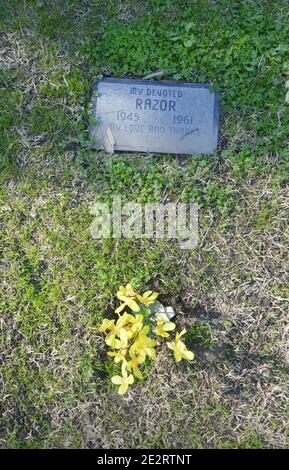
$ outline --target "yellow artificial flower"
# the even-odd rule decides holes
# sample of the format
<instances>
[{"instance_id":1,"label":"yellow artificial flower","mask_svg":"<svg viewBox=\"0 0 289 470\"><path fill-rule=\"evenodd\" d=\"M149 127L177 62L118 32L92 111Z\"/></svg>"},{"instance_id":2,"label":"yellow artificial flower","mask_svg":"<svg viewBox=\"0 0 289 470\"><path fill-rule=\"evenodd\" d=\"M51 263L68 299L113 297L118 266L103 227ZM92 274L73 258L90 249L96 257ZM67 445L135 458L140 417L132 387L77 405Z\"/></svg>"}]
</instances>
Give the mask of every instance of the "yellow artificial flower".
<instances>
[{"instance_id":1,"label":"yellow artificial flower","mask_svg":"<svg viewBox=\"0 0 289 470\"><path fill-rule=\"evenodd\" d=\"M139 379L142 380L143 378L143 376L138 366L138 365L142 364L145 360L145 356L140 355L136 356L133 351L130 351L131 360L128 362L127 363L127 367L128 371L132 371L135 376Z\"/></svg>"},{"instance_id":2,"label":"yellow artificial flower","mask_svg":"<svg viewBox=\"0 0 289 470\"><path fill-rule=\"evenodd\" d=\"M119 316L118 321L117 319L116 325L120 327L120 328L124 327L133 321L134 317L134 315L128 314L126 311L123 315Z\"/></svg>"},{"instance_id":3,"label":"yellow artificial flower","mask_svg":"<svg viewBox=\"0 0 289 470\"><path fill-rule=\"evenodd\" d=\"M127 287L120 286L119 291L118 289L117 295L118 299L122 301L123 302L115 311L116 313L120 313L127 305L132 311L137 312L141 309L135 300L137 295L130 283L125 286Z\"/></svg>"},{"instance_id":4,"label":"yellow artificial flower","mask_svg":"<svg viewBox=\"0 0 289 470\"><path fill-rule=\"evenodd\" d=\"M123 328L119 329L121 330L117 330L116 335L114 331L108 335L105 340L106 344L110 346L115 349L123 349L127 348L128 344L128 336L126 330ZM119 338L118 340L115 336L116 336L120 337Z\"/></svg>"},{"instance_id":5,"label":"yellow artificial flower","mask_svg":"<svg viewBox=\"0 0 289 470\"><path fill-rule=\"evenodd\" d=\"M135 315L131 315L132 319L131 317L129 324L126 326L126 330L129 338L131 338L133 337L142 330L143 326L143 315L141 314L137 314Z\"/></svg>"},{"instance_id":6,"label":"yellow artificial flower","mask_svg":"<svg viewBox=\"0 0 289 470\"><path fill-rule=\"evenodd\" d=\"M106 344L112 347L114 347L113 344L116 340L116 336L118 335L120 330L119 326L115 325L114 322L116 321L112 320L108 322L110 322L109 332L105 339ZM108 323L107 324L108 326Z\"/></svg>"},{"instance_id":7,"label":"yellow artificial flower","mask_svg":"<svg viewBox=\"0 0 289 470\"><path fill-rule=\"evenodd\" d=\"M158 318L157 321L157 325L155 329L156 336L157 335L163 337L168 337L169 335L168 331L172 331L174 330L176 326L174 323L164 319L165 318Z\"/></svg>"},{"instance_id":8,"label":"yellow artificial flower","mask_svg":"<svg viewBox=\"0 0 289 470\"><path fill-rule=\"evenodd\" d=\"M113 348L114 348L116 344L118 344L119 339L116 339L116 333L112 332L108 334L105 339L105 343L109 346Z\"/></svg>"},{"instance_id":9,"label":"yellow artificial flower","mask_svg":"<svg viewBox=\"0 0 289 470\"><path fill-rule=\"evenodd\" d=\"M117 321L115 325L115 320L110 320L104 319L103 323L99 329L99 331L105 331L110 330L110 331L105 340L106 344L114 348L120 349L120 348L124 347L120 341L116 338L118 336L120 339L120 333L122 330L126 333L126 331L124 327L131 321L131 316L134 320L134 316L124 313ZM126 334L127 338L128 338L128 334ZM124 339L124 335L123 333L123 337Z\"/></svg>"},{"instance_id":10,"label":"yellow artificial flower","mask_svg":"<svg viewBox=\"0 0 289 470\"><path fill-rule=\"evenodd\" d=\"M98 327L98 331L103 332L107 332L105 331L110 330L114 327L115 321L115 320L104 319L101 325Z\"/></svg>"},{"instance_id":11,"label":"yellow artificial flower","mask_svg":"<svg viewBox=\"0 0 289 470\"><path fill-rule=\"evenodd\" d=\"M185 344L180 339L181 335L182 336L186 333L186 329L185 329L181 332L176 334L175 341L173 342L168 342L167 344L168 348L174 351L174 355L176 362L180 362L183 358L184 359L191 361L194 359L194 353L190 351L187 349Z\"/></svg>"},{"instance_id":12,"label":"yellow artificial flower","mask_svg":"<svg viewBox=\"0 0 289 470\"><path fill-rule=\"evenodd\" d=\"M111 380L113 384L119 385L119 387L118 391L119 395L123 395L127 392L129 385L133 384L134 380L134 378L132 374L128 374L124 364L123 363L122 372L122 376L117 375L112 377Z\"/></svg>"},{"instance_id":13,"label":"yellow artificial flower","mask_svg":"<svg viewBox=\"0 0 289 470\"><path fill-rule=\"evenodd\" d=\"M107 353L109 357L114 357L114 361L117 363L121 362L122 361L126 362L126 358L125 357L127 353L127 348L122 349L118 350L120 351L114 352L111 351Z\"/></svg>"},{"instance_id":14,"label":"yellow artificial flower","mask_svg":"<svg viewBox=\"0 0 289 470\"><path fill-rule=\"evenodd\" d=\"M157 298L159 294L156 292L151 291L147 291L142 295L137 294L137 298L143 305L147 305L146 306L151 304L154 303Z\"/></svg>"},{"instance_id":15,"label":"yellow artificial flower","mask_svg":"<svg viewBox=\"0 0 289 470\"><path fill-rule=\"evenodd\" d=\"M126 332L127 332L128 338L131 338L141 330L143 326L143 315L139 314L134 315L126 313L122 314L116 322L116 326L120 328L125 328Z\"/></svg>"},{"instance_id":16,"label":"yellow artificial flower","mask_svg":"<svg viewBox=\"0 0 289 470\"><path fill-rule=\"evenodd\" d=\"M156 343L156 341L146 335L148 334L150 327L147 325L143 327L143 328L134 344L131 346L130 350L130 354L131 356L136 354L139 356L149 356L153 361L156 357L156 353L154 349L154 347Z\"/></svg>"}]
</instances>

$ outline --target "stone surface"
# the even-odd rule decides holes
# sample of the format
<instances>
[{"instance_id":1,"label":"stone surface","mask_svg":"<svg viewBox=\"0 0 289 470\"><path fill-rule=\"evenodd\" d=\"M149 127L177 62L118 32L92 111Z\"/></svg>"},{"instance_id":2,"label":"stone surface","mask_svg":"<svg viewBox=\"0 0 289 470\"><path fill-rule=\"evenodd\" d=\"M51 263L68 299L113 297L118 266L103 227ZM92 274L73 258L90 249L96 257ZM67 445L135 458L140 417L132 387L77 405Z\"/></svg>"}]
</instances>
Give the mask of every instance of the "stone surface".
<instances>
[{"instance_id":1,"label":"stone surface","mask_svg":"<svg viewBox=\"0 0 289 470\"><path fill-rule=\"evenodd\" d=\"M171 306L165 307L162 303L157 300L152 304L148 306L152 313L152 317L157 320L157 319L162 318L167 321L171 320L175 315L175 311L173 307Z\"/></svg>"},{"instance_id":2,"label":"stone surface","mask_svg":"<svg viewBox=\"0 0 289 470\"><path fill-rule=\"evenodd\" d=\"M135 151L142 152L188 154L201 153L212 153L216 150L218 138L219 106L219 98L217 93L211 92L209 85L147 80L136 80L107 78L97 82L94 89L93 102L93 110L95 121L91 127L92 148L105 149L110 152L117 151ZM108 144L107 137L111 130L111 137Z\"/></svg>"}]
</instances>

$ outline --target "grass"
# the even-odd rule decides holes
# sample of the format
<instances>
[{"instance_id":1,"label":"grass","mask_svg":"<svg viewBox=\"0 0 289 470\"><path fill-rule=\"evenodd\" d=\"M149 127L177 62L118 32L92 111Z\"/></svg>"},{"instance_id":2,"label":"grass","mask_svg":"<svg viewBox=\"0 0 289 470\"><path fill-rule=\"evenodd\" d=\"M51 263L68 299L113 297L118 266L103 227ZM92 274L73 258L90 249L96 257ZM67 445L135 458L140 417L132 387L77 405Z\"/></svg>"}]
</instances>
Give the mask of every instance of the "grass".
<instances>
[{"instance_id":1,"label":"grass","mask_svg":"<svg viewBox=\"0 0 289 470\"><path fill-rule=\"evenodd\" d=\"M285 83L289 76L288 11L287 1L161 1L52 1L3 1L0 19L0 65L1 249L0 446L26 448L49 447L202 447L288 447L288 334L288 232L289 108L285 101ZM92 82L104 75L139 78L160 68L172 79L211 83L221 92L222 118L219 149L215 156L117 155L112 158L87 147ZM130 280L136 288L154 288L176 309L178 325L188 327L190 344L196 355L195 363L175 365L164 349L144 382L136 385L124 400L119 398L109 381L112 369L100 336L91 331L107 311L113 310L116 287ZM143 203L168 201L197 202L200 210L200 244L194 251L183 251L176 243L157 240L92 240L90 233L90 206L96 201L110 202L112 195L121 195L123 200Z\"/></svg>"}]
</instances>

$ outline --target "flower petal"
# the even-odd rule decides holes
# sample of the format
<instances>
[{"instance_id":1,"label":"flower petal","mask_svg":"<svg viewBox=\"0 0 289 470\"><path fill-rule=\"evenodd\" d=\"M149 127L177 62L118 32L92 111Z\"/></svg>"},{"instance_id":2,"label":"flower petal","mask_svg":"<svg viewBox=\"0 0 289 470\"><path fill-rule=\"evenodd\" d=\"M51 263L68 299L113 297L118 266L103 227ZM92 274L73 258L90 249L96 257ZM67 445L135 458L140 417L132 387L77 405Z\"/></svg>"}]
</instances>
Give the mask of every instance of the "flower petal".
<instances>
[{"instance_id":1,"label":"flower petal","mask_svg":"<svg viewBox=\"0 0 289 470\"><path fill-rule=\"evenodd\" d=\"M145 325L140 333L140 335L145 336L148 334L150 327L149 329L149 325Z\"/></svg>"},{"instance_id":2,"label":"flower petal","mask_svg":"<svg viewBox=\"0 0 289 470\"><path fill-rule=\"evenodd\" d=\"M123 395L127 392L128 388L128 384L126 383L122 383L119 388L118 393L119 395Z\"/></svg>"},{"instance_id":3,"label":"flower petal","mask_svg":"<svg viewBox=\"0 0 289 470\"><path fill-rule=\"evenodd\" d=\"M122 316L119 317L116 323L117 328L118 327L122 327L126 325L133 320L133 316L125 312Z\"/></svg>"},{"instance_id":4,"label":"flower petal","mask_svg":"<svg viewBox=\"0 0 289 470\"><path fill-rule=\"evenodd\" d=\"M146 351L148 356L153 360L157 359L156 358L156 353L154 349L152 348L147 348Z\"/></svg>"},{"instance_id":5,"label":"flower petal","mask_svg":"<svg viewBox=\"0 0 289 470\"><path fill-rule=\"evenodd\" d=\"M144 379L143 378L143 376L140 370L137 366L134 366L133 368L133 372L135 376L136 377L140 380Z\"/></svg>"},{"instance_id":6,"label":"flower petal","mask_svg":"<svg viewBox=\"0 0 289 470\"><path fill-rule=\"evenodd\" d=\"M134 382L134 378L132 374L131 373L128 377L127 382L129 384L133 384Z\"/></svg>"},{"instance_id":7,"label":"flower petal","mask_svg":"<svg viewBox=\"0 0 289 470\"><path fill-rule=\"evenodd\" d=\"M115 313L119 313L125 308L126 304L124 303L122 303L115 311Z\"/></svg>"},{"instance_id":8,"label":"flower petal","mask_svg":"<svg viewBox=\"0 0 289 470\"><path fill-rule=\"evenodd\" d=\"M166 322L164 325L164 330L167 331L173 331L176 327L176 325L172 322Z\"/></svg>"},{"instance_id":9,"label":"flower petal","mask_svg":"<svg viewBox=\"0 0 289 470\"><path fill-rule=\"evenodd\" d=\"M122 384L123 378L120 376L115 376L111 377L112 384L113 383L117 385L118 385Z\"/></svg>"},{"instance_id":10,"label":"flower petal","mask_svg":"<svg viewBox=\"0 0 289 470\"><path fill-rule=\"evenodd\" d=\"M126 302L129 307L132 311L136 312L140 311L140 308L138 304L132 299L126 299Z\"/></svg>"},{"instance_id":11,"label":"flower petal","mask_svg":"<svg viewBox=\"0 0 289 470\"><path fill-rule=\"evenodd\" d=\"M134 290L131 284L127 284L126 287L126 295L130 296L134 296L137 294L134 291Z\"/></svg>"},{"instance_id":12,"label":"flower petal","mask_svg":"<svg viewBox=\"0 0 289 470\"><path fill-rule=\"evenodd\" d=\"M136 314L135 317L135 322L140 323L144 322L143 321L143 314Z\"/></svg>"},{"instance_id":13,"label":"flower petal","mask_svg":"<svg viewBox=\"0 0 289 470\"><path fill-rule=\"evenodd\" d=\"M120 340L117 339L113 336L108 335L105 339L105 343L109 346L116 349L120 349L121 348L121 344Z\"/></svg>"},{"instance_id":14,"label":"flower petal","mask_svg":"<svg viewBox=\"0 0 289 470\"><path fill-rule=\"evenodd\" d=\"M127 377L127 373L126 366L127 368L127 363L126 361L122 363L122 373L123 377Z\"/></svg>"},{"instance_id":15,"label":"flower petal","mask_svg":"<svg viewBox=\"0 0 289 470\"><path fill-rule=\"evenodd\" d=\"M180 339L182 335L183 336L186 332L186 329L184 329L179 333L177 333L178 339Z\"/></svg>"},{"instance_id":16,"label":"flower petal","mask_svg":"<svg viewBox=\"0 0 289 470\"><path fill-rule=\"evenodd\" d=\"M188 361L192 361L194 358L194 353L188 350L186 350L183 354L185 359L190 360Z\"/></svg>"},{"instance_id":17,"label":"flower petal","mask_svg":"<svg viewBox=\"0 0 289 470\"><path fill-rule=\"evenodd\" d=\"M155 292L153 293L152 294L150 297L150 300L154 300L153 301L157 299L155 298L157 298L159 294L157 292Z\"/></svg>"},{"instance_id":18,"label":"flower petal","mask_svg":"<svg viewBox=\"0 0 289 470\"><path fill-rule=\"evenodd\" d=\"M123 328L122 328L119 333L119 336L122 343L127 343L127 339L128 339L126 330Z\"/></svg>"},{"instance_id":19,"label":"flower petal","mask_svg":"<svg viewBox=\"0 0 289 470\"><path fill-rule=\"evenodd\" d=\"M156 335L162 337L167 337L170 335L164 331L163 330L163 329L159 327L158 326L155 330Z\"/></svg>"},{"instance_id":20,"label":"flower petal","mask_svg":"<svg viewBox=\"0 0 289 470\"><path fill-rule=\"evenodd\" d=\"M143 364L145 361L145 356L144 354L140 354L136 357L138 358L138 362L139 364Z\"/></svg>"},{"instance_id":21,"label":"flower petal","mask_svg":"<svg viewBox=\"0 0 289 470\"><path fill-rule=\"evenodd\" d=\"M146 298L150 296L152 293L152 291L150 290L148 291L146 291L143 295L142 297Z\"/></svg>"},{"instance_id":22,"label":"flower petal","mask_svg":"<svg viewBox=\"0 0 289 470\"><path fill-rule=\"evenodd\" d=\"M115 321L113 320L104 319L102 323L99 327L100 328L98 328L100 332L104 332L110 329L114 326Z\"/></svg>"},{"instance_id":23,"label":"flower petal","mask_svg":"<svg viewBox=\"0 0 289 470\"><path fill-rule=\"evenodd\" d=\"M176 349L174 352L175 361L178 362L180 362L182 360L182 356Z\"/></svg>"}]
</instances>

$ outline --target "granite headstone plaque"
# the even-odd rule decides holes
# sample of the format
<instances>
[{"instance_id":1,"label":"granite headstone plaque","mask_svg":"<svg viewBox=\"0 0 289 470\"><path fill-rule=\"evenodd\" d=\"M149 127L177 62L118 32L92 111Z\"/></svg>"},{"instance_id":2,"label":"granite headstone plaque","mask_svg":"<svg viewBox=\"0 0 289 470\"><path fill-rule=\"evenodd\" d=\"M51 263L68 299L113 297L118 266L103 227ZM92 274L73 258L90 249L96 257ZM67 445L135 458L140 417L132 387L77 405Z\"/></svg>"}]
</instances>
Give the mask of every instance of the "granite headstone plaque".
<instances>
[{"instance_id":1,"label":"granite headstone plaque","mask_svg":"<svg viewBox=\"0 0 289 470\"><path fill-rule=\"evenodd\" d=\"M110 152L117 151L135 151L142 152L188 154L201 153L212 153L216 150L218 138L219 104L219 98L218 94L210 90L210 85L164 81L121 79L106 78L97 82L94 89L93 104L93 113L95 118L91 128L92 147L98 149L105 149Z\"/></svg>"}]
</instances>

